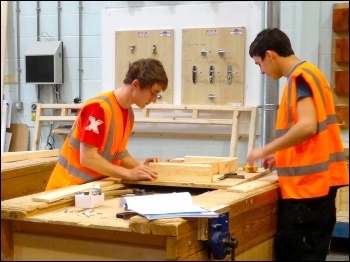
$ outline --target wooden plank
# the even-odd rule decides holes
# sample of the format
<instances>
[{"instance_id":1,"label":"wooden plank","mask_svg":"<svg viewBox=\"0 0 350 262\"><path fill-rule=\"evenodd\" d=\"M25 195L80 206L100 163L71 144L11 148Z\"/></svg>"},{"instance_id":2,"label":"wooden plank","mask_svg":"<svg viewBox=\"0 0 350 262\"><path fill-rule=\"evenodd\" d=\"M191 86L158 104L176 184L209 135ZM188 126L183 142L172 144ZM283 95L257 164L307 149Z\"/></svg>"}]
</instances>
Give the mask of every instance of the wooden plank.
<instances>
[{"instance_id":1,"label":"wooden plank","mask_svg":"<svg viewBox=\"0 0 350 262\"><path fill-rule=\"evenodd\" d=\"M18 76L16 75L4 75L4 83L9 84L17 84L18 82Z\"/></svg>"},{"instance_id":2,"label":"wooden plank","mask_svg":"<svg viewBox=\"0 0 350 262\"><path fill-rule=\"evenodd\" d=\"M237 170L238 168L239 163L238 158L230 157L221 157L201 156L185 156L184 160L186 164L187 163L196 163L211 164L212 168L213 174L221 174L233 172Z\"/></svg>"},{"instance_id":3,"label":"wooden plank","mask_svg":"<svg viewBox=\"0 0 350 262\"><path fill-rule=\"evenodd\" d=\"M210 164L198 164L194 163L192 164L182 163L160 162L155 163L151 162L149 166L158 173L158 177L155 181L186 182L211 182L213 174L212 165ZM215 173L215 168L214 171Z\"/></svg>"},{"instance_id":4,"label":"wooden plank","mask_svg":"<svg viewBox=\"0 0 350 262\"><path fill-rule=\"evenodd\" d=\"M335 42L335 48L334 61L338 63L349 63L349 38L343 38L339 39L336 39Z\"/></svg>"},{"instance_id":5,"label":"wooden plank","mask_svg":"<svg viewBox=\"0 0 350 262\"><path fill-rule=\"evenodd\" d=\"M226 189L229 191L232 192L247 192L273 184L278 182L277 172L272 172L260 178L258 178L255 180L244 183L237 185L234 186Z\"/></svg>"},{"instance_id":6,"label":"wooden plank","mask_svg":"<svg viewBox=\"0 0 350 262\"><path fill-rule=\"evenodd\" d=\"M335 111L336 115L339 125L340 129L345 130L349 130L349 105L335 105Z\"/></svg>"},{"instance_id":7,"label":"wooden plank","mask_svg":"<svg viewBox=\"0 0 350 262\"><path fill-rule=\"evenodd\" d=\"M335 32L339 32L348 31L349 29L349 7L347 3L347 7L345 7L341 8L341 6L338 8L334 8L333 11L332 26L332 30Z\"/></svg>"},{"instance_id":8,"label":"wooden plank","mask_svg":"<svg viewBox=\"0 0 350 262\"><path fill-rule=\"evenodd\" d=\"M342 70L337 70L333 73L335 73L334 78L335 76L335 80L334 93L335 93L339 95L348 95L349 93L349 70L345 70L341 71Z\"/></svg>"},{"instance_id":9,"label":"wooden plank","mask_svg":"<svg viewBox=\"0 0 350 262\"><path fill-rule=\"evenodd\" d=\"M212 182L201 182L194 180L185 182L179 181L161 181L157 180L149 181L131 181L121 180L121 183L125 184L142 185L151 185L158 186L177 187L195 188L218 189L226 189L234 186L240 184L251 181L255 179L264 176L271 171L261 168L260 167L256 173L248 173L244 172L240 166L236 173L239 175L244 175L245 178L241 179L237 178L227 178L223 180L217 179L223 175L217 174L212 175ZM190 180L189 178L185 180Z\"/></svg>"},{"instance_id":10,"label":"wooden plank","mask_svg":"<svg viewBox=\"0 0 350 262\"><path fill-rule=\"evenodd\" d=\"M12 134L11 139L9 150L9 152L26 151L28 150L29 142L29 130L26 124L11 124L10 128L6 130Z\"/></svg>"},{"instance_id":11,"label":"wooden plank","mask_svg":"<svg viewBox=\"0 0 350 262\"><path fill-rule=\"evenodd\" d=\"M49 157L57 156L59 155L59 151L58 149L55 149L51 150L44 150L30 151L10 152L5 153L1 154L1 162L11 162L28 159L34 159L38 158Z\"/></svg>"},{"instance_id":12,"label":"wooden plank","mask_svg":"<svg viewBox=\"0 0 350 262\"><path fill-rule=\"evenodd\" d=\"M108 186L115 184L119 180L111 178L100 180L99 180L84 184L80 185L76 185L58 189L54 190L47 191L47 193L42 194L33 198L33 201L41 202L45 202L49 203L65 199L69 199L74 198L75 193L79 191L84 192L89 191L93 186L98 185L102 188Z\"/></svg>"}]
</instances>

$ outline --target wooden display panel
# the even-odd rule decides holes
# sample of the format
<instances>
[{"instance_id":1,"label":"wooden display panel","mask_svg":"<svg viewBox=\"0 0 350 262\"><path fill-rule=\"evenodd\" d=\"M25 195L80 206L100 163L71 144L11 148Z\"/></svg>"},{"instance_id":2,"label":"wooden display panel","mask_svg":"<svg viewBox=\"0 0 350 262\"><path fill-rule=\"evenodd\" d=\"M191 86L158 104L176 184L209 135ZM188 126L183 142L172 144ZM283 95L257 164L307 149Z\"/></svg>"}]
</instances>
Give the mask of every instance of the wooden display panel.
<instances>
[{"instance_id":1,"label":"wooden display panel","mask_svg":"<svg viewBox=\"0 0 350 262\"><path fill-rule=\"evenodd\" d=\"M339 125L341 129L349 130L349 122L348 118L349 114L349 79L348 75L349 69L349 28L348 24L349 10L349 3L335 3L333 6L332 33L332 59L331 82L330 84L333 91L336 113Z\"/></svg>"},{"instance_id":2,"label":"wooden display panel","mask_svg":"<svg viewBox=\"0 0 350 262\"><path fill-rule=\"evenodd\" d=\"M157 103L173 104L173 70L174 48L174 30L170 29L160 29L158 30L146 30L124 31L116 31L115 34L116 39L115 44L116 55L115 60L115 78L116 76L115 82L117 88L122 85L130 63L142 58L154 58L160 60L163 64L169 80L167 90L158 97Z\"/></svg>"},{"instance_id":3,"label":"wooden display panel","mask_svg":"<svg viewBox=\"0 0 350 262\"><path fill-rule=\"evenodd\" d=\"M182 104L215 105L244 105L244 73L245 43L245 28L241 27L224 27L222 28L183 29L182 58ZM210 77L210 70L213 66L213 78ZM193 71L196 66L196 73Z\"/></svg>"}]
</instances>

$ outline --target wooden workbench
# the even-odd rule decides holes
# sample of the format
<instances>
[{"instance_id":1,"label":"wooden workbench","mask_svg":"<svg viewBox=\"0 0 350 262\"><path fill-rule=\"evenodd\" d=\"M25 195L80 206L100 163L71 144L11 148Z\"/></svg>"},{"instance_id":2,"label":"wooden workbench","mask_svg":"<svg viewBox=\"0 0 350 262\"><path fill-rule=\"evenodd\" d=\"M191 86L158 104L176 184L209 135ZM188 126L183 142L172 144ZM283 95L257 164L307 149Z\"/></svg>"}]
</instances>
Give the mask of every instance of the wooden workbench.
<instances>
[{"instance_id":1,"label":"wooden workbench","mask_svg":"<svg viewBox=\"0 0 350 262\"><path fill-rule=\"evenodd\" d=\"M75 208L72 200L60 201L54 205L41 202L34 202L33 198L43 193L40 193L6 200L1 202L1 244L2 260L130 260L209 260L206 242L207 236L207 218L190 218L162 219L151 221L139 216L135 216L127 220L116 218L116 213L120 211L119 204L120 198L106 198L103 206L96 208L90 213L84 213L82 209ZM238 246L235 251L237 260L273 260L273 240L276 229L277 217L278 183L250 191L238 193L222 189L202 189L153 186L151 190L161 192L171 192L188 191L192 193L194 203L210 209L219 213L229 212L229 230L231 236L235 236L238 241ZM231 259L229 254L225 260Z\"/></svg>"}]
</instances>

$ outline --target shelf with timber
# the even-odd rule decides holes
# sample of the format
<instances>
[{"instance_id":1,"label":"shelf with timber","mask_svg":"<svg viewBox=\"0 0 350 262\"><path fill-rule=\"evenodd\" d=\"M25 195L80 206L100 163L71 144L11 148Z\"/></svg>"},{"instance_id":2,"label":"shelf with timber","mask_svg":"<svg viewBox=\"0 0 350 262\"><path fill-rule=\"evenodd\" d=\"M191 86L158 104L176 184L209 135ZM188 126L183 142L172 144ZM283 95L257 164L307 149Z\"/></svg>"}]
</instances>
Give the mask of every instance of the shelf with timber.
<instances>
[{"instance_id":1,"label":"shelf with timber","mask_svg":"<svg viewBox=\"0 0 350 262\"><path fill-rule=\"evenodd\" d=\"M135 126L131 136L147 137L174 138L205 139L226 139L230 140L230 156L235 156L239 140L244 139L248 140L248 152L254 147L256 132L256 121L257 107L242 106L216 105L211 106L205 105L184 105L162 104L150 104L144 109L133 106L135 117ZM40 142L40 135L43 122L65 123L53 128L51 132L66 137L70 131L71 126L76 119L78 111L82 108L83 104L38 104L36 113L36 117L33 146L33 150L38 150ZM219 126L228 126L229 132L219 132ZM190 124L193 128L189 128Z\"/></svg>"}]
</instances>

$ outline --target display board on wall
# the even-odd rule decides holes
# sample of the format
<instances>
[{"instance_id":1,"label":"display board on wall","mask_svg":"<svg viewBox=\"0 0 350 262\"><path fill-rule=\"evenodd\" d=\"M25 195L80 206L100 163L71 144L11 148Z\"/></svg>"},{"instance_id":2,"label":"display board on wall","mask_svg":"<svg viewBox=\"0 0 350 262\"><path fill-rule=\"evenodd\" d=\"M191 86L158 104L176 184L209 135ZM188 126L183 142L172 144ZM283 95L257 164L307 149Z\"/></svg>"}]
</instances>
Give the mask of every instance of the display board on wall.
<instances>
[{"instance_id":1,"label":"display board on wall","mask_svg":"<svg viewBox=\"0 0 350 262\"><path fill-rule=\"evenodd\" d=\"M239 106L244 105L244 81L245 69L244 65L245 57L245 27L222 27L220 28L210 28L184 29L182 33L182 104L219 105L234 105Z\"/></svg>"},{"instance_id":2,"label":"display board on wall","mask_svg":"<svg viewBox=\"0 0 350 262\"><path fill-rule=\"evenodd\" d=\"M202 28L245 27L245 45L249 44L263 27L264 1L231 1L216 3L199 3L186 2L186 4L169 6L164 1L164 6L146 6L148 2L144 1L145 7L141 8L127 7L129 8L113 8L102 10L101 16L102 22L102 47L101 51L102 57L102 87L109 90L111 86L117 86L115 73L116 71L115 57L116 48L115 44L116 36L116 32L147 29L148 30L157 30L160 28L171 28L175 33L174 42L173 85L173 104L182 104L183 92L182 84L183 78L182 71L182 37L183 29ZM244 106L255 106L260 103L261 91L260 85L261 81L261 76L260 72L250 57L245 52L244 67L244 92L250 96L244 96ZM247 51L248 47L245 46L244 50ZM156 19L149 18L156 16ZM163 4L160 0L159 4Z\"/></svg>"},{"instance_id":3,"label":"display board on wall","mask_svg":"<svg viewBox=\"0 0 350 262\"><path fill-rule=\"evenodd\" d=\"M174 30L168 29L151 30L143 29L138 30L128 31L116 31L115 34L115 78L116 87L121 86L130 63L142 58L154 58L159 60L162 62L168 77L168 86L167 90L158 96L157 103L162 103L173 104L173 68L174 46Z\"/></svg>"}]
</instances>

